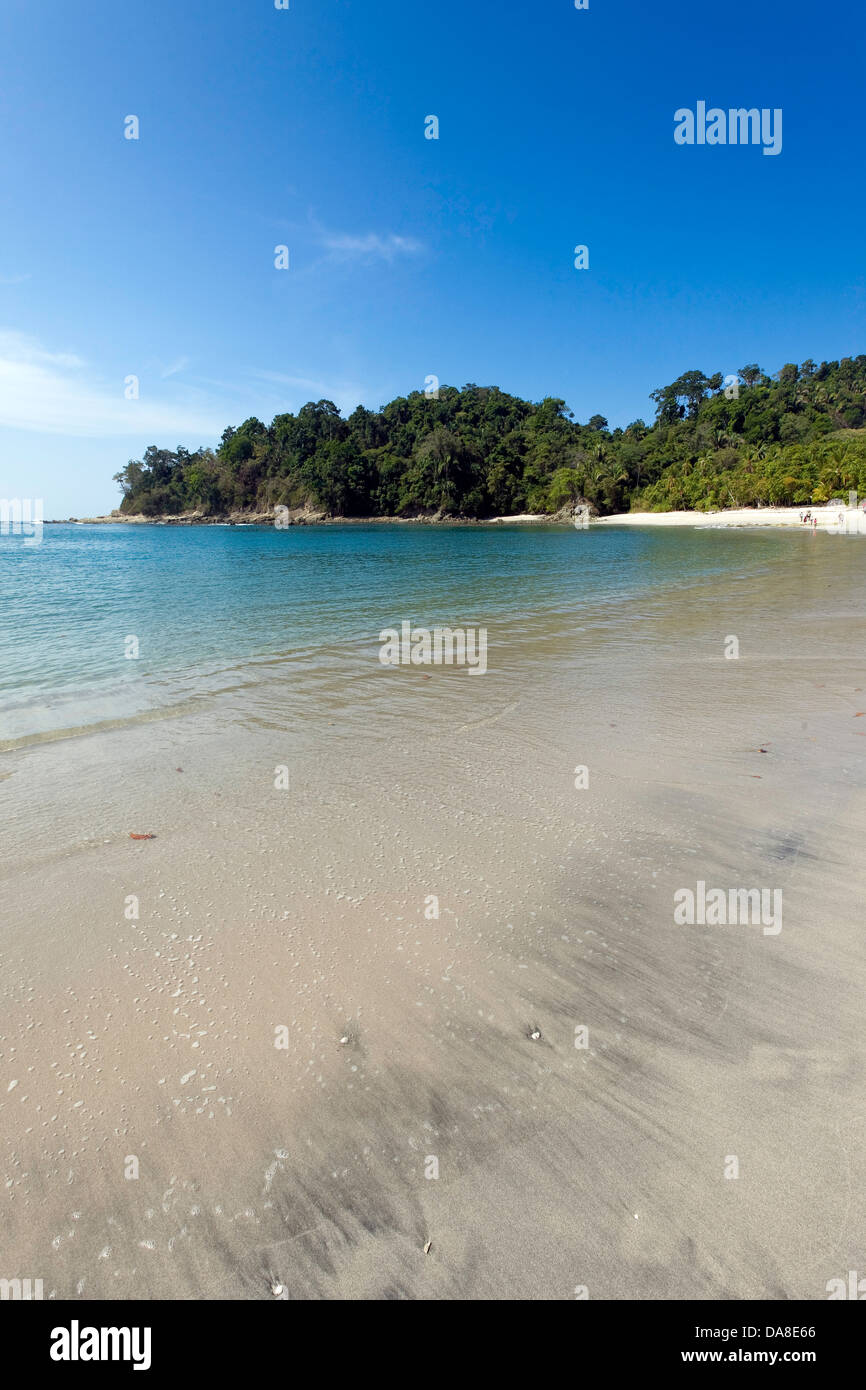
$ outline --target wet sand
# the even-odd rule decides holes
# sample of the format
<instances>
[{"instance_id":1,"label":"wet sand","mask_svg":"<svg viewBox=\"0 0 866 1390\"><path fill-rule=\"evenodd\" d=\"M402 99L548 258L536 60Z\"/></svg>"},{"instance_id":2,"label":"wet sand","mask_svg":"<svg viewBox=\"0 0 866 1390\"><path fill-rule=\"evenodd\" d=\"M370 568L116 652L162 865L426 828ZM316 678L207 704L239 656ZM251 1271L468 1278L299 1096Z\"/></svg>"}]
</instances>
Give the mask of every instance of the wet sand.
<instances>
[{"instance_id":1,"label":"wet sand","mask_svg":"<svg viewBox=\"0 0 866 1390\"><path fill-rule=\"evenodd\" d=\"M580 633L551 620L519 638L491 631L489 674L377 668L374 653L358 653L356 682L322 687L306 706L287 700L287 671L275 660L250 686L201 711L4 754L0 806L9 831L2 884L5 923L0 941L0 1151L4 1277L43 1278L47 1296L110 1299L268 1298L275 1278L293 1298L569 1299L585 1288L590 1298L826 1298L826 1282L862 1265L866 1245L863 999L866 682L862 588L852 548L827 546L807 572L782 564L765 575L760 596L731 577L619 609ZM696 884L782 889L785 925L776 937L755 926L676 926L673 893ZM726 635L739 635L740 658L724 659ZM289 767L289 789L273 786L280 765ZM575 767L588 767L589 786L575 788Z\"/></svg>"}]
</instances>

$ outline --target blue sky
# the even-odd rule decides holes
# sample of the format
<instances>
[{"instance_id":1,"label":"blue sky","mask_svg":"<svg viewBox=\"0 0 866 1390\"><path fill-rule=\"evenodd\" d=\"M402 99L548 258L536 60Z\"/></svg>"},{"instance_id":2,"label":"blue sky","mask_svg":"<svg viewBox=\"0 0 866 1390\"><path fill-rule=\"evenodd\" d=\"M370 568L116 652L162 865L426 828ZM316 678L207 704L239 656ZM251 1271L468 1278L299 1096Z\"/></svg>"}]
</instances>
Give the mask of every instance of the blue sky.
<instances>
[{"instance_id":1,"label":"blue sky","mask_svg":"<svg viewBox=\"0 0 866 1390\"><path fill-rule=\"evenodd\" d=\"M653 415L648 393L688 368L729 372L752 360L773 371L786 362L863 352L866 293L862 7L847 0L737 0L715 7L633 0L595 0L582 12L569 0L489 1L295 0L282 12L270 0L88 1L87 5L5 0L0 21L0 496L43 497L46 517L92 514L118 505L112 474L149 445L216 443L224 426L328 397L347 412L359 401L374 409L435 374L443 384L494 384L524 397L562 396L580 420L600 410L614 425ZM673 142L674 111L703 99L710 105L783 109L783 150L774 158L753 147L680 147ZM290 247L290 270L274 269L274 247ZM590 247L589 270L572 266L576 244ZM139 140L124 140L124 117L140 119ZM441 122L438 142L423 138L426 115ZM124 380L139 377L139 400L124 399Z\"/></svg>"}]
</instances>

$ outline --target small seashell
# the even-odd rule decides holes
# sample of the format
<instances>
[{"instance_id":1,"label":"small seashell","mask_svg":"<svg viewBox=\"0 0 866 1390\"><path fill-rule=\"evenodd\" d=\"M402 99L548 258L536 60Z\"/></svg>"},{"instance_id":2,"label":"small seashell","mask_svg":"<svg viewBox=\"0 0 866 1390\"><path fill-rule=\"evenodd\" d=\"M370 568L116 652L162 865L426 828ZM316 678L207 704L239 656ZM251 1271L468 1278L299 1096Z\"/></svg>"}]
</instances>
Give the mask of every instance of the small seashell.
<instances>
[{"instance_id":1,"label":"small seashell","mask_svg":"<svg viewBox=\"0 0 866 1390\"><path fill-rule=\"evenodd\" d=\"M423 1252L427 1255L430 1251L432 1246L432 1241L428 1240L425 1244L423 1248Z\"/></svg>"},{"instance_id":2,"label":"small seashell","mask_svg":"<svg viewBox=\"0 0 866 1390\"><path fill-rule=\"evenodd\" d=\"M275 1282L270 1282L270 1289L273 1296L278 1298L281 1297L284 1291L284 1287L281 1283Z\"/></svg>"}]
</instances>

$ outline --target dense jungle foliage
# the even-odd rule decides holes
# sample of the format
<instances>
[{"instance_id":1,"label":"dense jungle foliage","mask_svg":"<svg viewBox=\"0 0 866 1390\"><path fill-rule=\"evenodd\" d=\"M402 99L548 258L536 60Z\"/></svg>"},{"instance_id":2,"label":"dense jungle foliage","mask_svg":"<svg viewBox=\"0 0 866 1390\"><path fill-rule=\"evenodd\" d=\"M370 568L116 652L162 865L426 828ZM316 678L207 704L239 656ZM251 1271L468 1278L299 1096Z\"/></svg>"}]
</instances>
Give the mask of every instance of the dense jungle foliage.
<instances>
[{"instance_id":1,"label":"dense jungle foliage","mask_svg":"<svg viewBox=\"0 0 866 1390\"><path fill-rule=\"evenodd\" d=\"M735 378L692 370L651 393L656 420L611 429L601 414L579 424L560 398L531 403L490 386L441 387L435 399L416 391L373 412L359 405L347 419L327 399L304 405L297 414L278 414L268 426L254 417L225 430L218 449L166 450L153 445L114 476L123 493L121 511L156 516L199 510L210 516L245 509L264 512L275 505L308 506L335 516L411 516L432 513L471 518L526 512L551 512L587 500L601 512L821 503L854 489L866 495L866 355L834 362L786 364L772 378L754 363L742 368Z\"/></svg>"}]
</instances>

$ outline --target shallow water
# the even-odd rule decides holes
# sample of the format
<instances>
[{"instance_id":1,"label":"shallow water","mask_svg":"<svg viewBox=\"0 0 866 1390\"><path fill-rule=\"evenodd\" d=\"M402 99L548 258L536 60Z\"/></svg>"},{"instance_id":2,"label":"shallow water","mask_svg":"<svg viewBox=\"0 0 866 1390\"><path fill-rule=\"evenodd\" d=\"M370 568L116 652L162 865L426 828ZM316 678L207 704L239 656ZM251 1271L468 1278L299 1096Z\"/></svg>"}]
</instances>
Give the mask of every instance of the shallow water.
<instances>
[{"instance_id":1,"label":"shallow water","mask_svg":"<svg viewBox=\"0 0 866 1390\"><path fill-rule=\"evenodd\" d=\"M18 537L0 536L0 744L197 705L204 698L246 692L279 668L291 698L318 700L324 688L357 678L376 660L378 632L408 619L421 626L477 626L489 629L491 668L505 669L512 645L546 632L573 633L594 647L601 638L626 645L645 641L634 610L659 611L660 600L675 614L677 589L696 586L710 592L714 582L762 583L770 569L782 572L782 595L791 580L820 611L821 586L858 565L862 556L846 538L686 531L580 530L561 527L442 527L382 526L240 527L81 526L45 526L42 545L26 547ZM129 636L138 640L138 659L125 657Z\"/></svg>"},{"instance_id":2,"label":"shallow water","mask_svg":"<svg viewBox=\"0 0 866 1390\"><path fill-rule=\"evenodd\" d=\"M730 533L348 528L293 533L152 530L131 576L117 564L96 608L68 600L64 659L43 669L32 650L20 657L44 686L34 721L7 708L25 741L0 758L4 916L0 942L0 1175L7 1254L59 1297L266 1297L273 1274L297 1297L568 1298L582 1284L596 1297L823 1297L826 1280L857 1266L866 1220L852 1197L866 1180L861 997L866 967L860 846L866 827L864 555L856 538ZM476 623L489 627L488 673L380 666L376 636L405 617L426 625ZM784 891L784 930L677 928L672 894L699 881ZM144 571L190 575L195 556L200 580L166 584L162 607L149 597L140 662L117 660L128 599ZM79 560L97 579L102 530L31 592L31 616L44 648ZM190 615L212 589L221 620L196 625ZM114 689L118 665L132 668L125 707ZM742 1182L723 1181L728 1154L740 1156ZM126 1155L140 1157L141 1179L125 1181ZM240 598L258 591L270 624ZM287 1027L290 1047L275 1051L274 1026ZM438 1182L424 1178L429 1154L442 1165ZM43 740L65 718L75 736Z\"/></svg>"}]
</instances>

